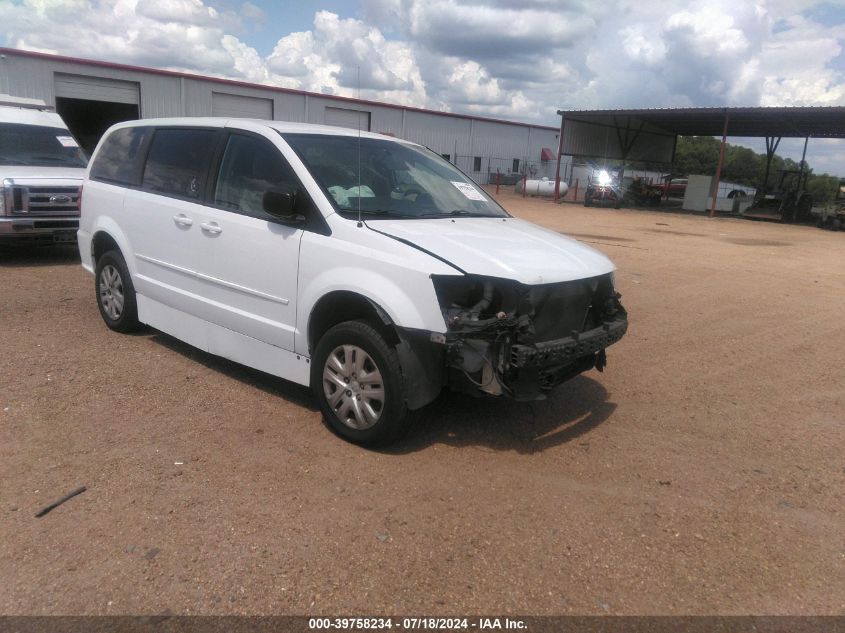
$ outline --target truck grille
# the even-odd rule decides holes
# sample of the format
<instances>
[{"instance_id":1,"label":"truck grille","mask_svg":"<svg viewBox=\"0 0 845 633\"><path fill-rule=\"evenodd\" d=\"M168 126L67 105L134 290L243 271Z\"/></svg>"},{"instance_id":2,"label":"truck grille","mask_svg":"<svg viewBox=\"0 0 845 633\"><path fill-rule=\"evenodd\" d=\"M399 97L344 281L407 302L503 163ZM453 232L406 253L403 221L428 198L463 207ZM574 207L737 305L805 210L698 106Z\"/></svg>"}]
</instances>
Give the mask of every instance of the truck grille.
<instances>
[{"instance_id":1,"label":"truck grille","mask_svg":"<svg viewBox=\"0 0 845 633\"><path fill-rule=\"evenodd\" d=\"M38 216L79 215L79 204L80 188L63 186L14 186L11 191L12 207L12 213L16 215Z\"/></svg>"}]
</instances>

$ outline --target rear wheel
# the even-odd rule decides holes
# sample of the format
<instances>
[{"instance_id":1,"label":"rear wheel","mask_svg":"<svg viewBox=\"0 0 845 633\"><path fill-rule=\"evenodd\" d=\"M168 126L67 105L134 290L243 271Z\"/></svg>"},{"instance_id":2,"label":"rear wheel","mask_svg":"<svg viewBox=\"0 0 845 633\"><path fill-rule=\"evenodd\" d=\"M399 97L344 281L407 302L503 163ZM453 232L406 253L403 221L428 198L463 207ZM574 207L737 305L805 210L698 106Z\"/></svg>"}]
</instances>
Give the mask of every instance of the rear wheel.
<instances>
[{"instance_id":1,"label":"rear wheel","mask_svg":"<svg viewBox=\"0 0 845 633\"><path fill-rule=\"evenodd\" d=\"M108 327L118 332L129 332L139 328L135 290L126 264L119 251L111 250L102 255L97 261L95 272L95 288L97 303L101 316Z\"/></svg>"},{"instance_id":2,"label":"rear wheel","mask_svg":"<svg viewBox=\"0 0 845 633\"><path fill-rule=\"evenodd\" d=\"M369 446L384 445L397 439L406 429L409 417L406 402L404 383L397 353L377 330L367 323L360 321L348 321L332 327L318 342L312 361L311 384L326 422L335 433L353 443Z\"/></svg>"}]
</instances>

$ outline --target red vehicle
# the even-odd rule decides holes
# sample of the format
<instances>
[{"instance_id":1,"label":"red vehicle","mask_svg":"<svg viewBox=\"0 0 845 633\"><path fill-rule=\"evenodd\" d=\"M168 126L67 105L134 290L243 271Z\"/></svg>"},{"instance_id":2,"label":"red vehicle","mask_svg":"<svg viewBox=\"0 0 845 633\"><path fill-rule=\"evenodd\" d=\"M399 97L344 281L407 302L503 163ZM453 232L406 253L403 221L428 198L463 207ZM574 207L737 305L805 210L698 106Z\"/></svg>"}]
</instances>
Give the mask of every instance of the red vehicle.
<instances>
[{"instance_id":1,"label":"red vehicle","mask_svg":"<svg viewBox=\"0 0 845 633\"><path fill-rule=\"evenodd\" d=\"M663 186L664 192L666 192L667 197L683 197L688 183L688 178L674 178L670 180L667 179Z\"/></svg>"}]
</instances>

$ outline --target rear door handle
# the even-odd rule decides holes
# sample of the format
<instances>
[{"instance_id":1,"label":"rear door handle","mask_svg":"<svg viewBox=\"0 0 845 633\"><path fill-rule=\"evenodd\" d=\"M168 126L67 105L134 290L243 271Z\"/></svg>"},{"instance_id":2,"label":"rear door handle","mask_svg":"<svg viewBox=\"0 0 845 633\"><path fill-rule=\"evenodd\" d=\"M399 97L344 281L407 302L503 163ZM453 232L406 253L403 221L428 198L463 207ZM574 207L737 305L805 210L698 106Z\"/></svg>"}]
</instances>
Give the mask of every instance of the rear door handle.
<instances>
[{"instance_id":1,"label":"rear door handle","mask_svg":"<svg viewBox=\"0 0 845 633\"><path fill-rule=\"evenodd\" d=\"M202 230L207 233L214 235L220 234L223 229L215 222L205 222L200 224Z\"/></svg>"},{"instance_id":2,"label":"rear door handle","mask_svg":"<svg viewBox=\"0 0 845 633\"><path fill-rule=\"evenodd\" d=\"M172 217L174 221L177 225L188 227L193 224L193 220L185 215L180 213Z\"/></svg>"}]
</instances>

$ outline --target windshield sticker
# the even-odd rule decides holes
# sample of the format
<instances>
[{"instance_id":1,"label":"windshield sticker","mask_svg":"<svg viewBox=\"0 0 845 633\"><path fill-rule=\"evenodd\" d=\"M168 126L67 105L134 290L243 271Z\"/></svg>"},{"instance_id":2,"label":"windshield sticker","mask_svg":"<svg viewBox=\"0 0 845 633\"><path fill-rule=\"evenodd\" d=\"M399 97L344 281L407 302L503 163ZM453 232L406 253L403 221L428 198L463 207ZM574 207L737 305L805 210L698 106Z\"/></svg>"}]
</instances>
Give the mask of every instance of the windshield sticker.
<instances>
[{"instance_id":1,"label":"windshield sticker","mask_svg":"<svg viewBox=\"0 0 845 633\"><path fill-rule=\"evenodd\" d=\"M465 197L471 200L486 201L482 194L474 187L468 183L456 181L450 181L457 189L463 193Z\"/></svg>"},{"instance_id":2,"label":"windshield sticker","mask_svg":"<svg viewBox=\"0 0 845 633\"><path fill-rule=\"evenodd\" d=\"M56 138L63 147L70 148L78 148L79 146L73 137L69 136L57 136Z\"/></svg>"}]
</instances>

